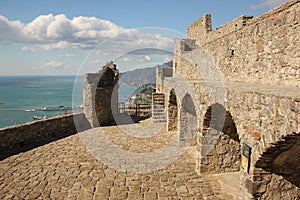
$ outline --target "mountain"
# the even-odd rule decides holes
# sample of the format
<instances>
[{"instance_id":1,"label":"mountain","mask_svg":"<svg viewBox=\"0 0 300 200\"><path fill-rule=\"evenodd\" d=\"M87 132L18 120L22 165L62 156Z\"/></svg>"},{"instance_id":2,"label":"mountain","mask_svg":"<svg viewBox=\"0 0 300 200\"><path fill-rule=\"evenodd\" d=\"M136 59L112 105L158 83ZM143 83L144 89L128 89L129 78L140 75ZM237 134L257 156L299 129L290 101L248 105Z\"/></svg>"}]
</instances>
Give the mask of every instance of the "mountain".
<instances>
[{"instance_id":1,"label":"mountain","mask_svg":"<svg viewBox=\"0 0 300 200\"><path fill-rule=\"evenodd\" d=\"M120 73L119 78L119 84L122 85L130 85L134 86L139 87L146 84L151 83L155 83L156 81L156 67L160 66L165 67L172 67L173 65L172 61L159 65L153 67L137 69L131 71L123 72L125 73Z\"/></svg>"}]
</instances>

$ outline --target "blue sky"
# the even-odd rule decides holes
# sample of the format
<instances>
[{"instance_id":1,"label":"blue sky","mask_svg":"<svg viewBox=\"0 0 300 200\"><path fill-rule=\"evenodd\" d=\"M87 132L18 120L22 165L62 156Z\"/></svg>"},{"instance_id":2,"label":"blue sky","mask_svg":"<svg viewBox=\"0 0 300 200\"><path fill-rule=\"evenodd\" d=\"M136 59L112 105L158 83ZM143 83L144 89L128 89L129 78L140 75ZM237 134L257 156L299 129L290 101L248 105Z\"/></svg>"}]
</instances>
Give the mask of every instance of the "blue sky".
<instances>
[{"instance_id":1,"label":"blue sky","mask_svg":"<svg viewBox=\"0 0 300 200\"><path fill-rule=\"evenodd\" d=\"M166 61L172 57L168 54L164 55L127 55L128 52L134 49L154 48L172 51L172 41L174 37L183 38L188 25L206 13L212 13L213 28L218 27L231 20L243 14L257 16L282 3L287 0L212 0L208 1L200 0L173 1L169 0L153 0L149 1L133 0L120 1L114 0L80 0L52 0L0 0L0 75L62 75L82 73L95 71L108 60L114 60L118 62L119 68L123 71L139 67L149 66Z\"/></svg>"}]
</instances>

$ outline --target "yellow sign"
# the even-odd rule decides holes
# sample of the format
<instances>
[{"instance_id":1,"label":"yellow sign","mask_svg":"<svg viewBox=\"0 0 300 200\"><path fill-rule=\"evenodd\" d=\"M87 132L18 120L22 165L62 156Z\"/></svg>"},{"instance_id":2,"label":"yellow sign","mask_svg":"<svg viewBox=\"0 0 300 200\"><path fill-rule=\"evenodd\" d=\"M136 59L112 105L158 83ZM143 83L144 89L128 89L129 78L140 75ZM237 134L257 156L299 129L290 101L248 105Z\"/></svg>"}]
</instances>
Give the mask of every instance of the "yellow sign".
<instances>
[{"instance_id":1,"label":"yellow sign","mask_svg":"<svg viewBox=\"0 0 300 200\"><path fill-rule=\"evenodd\" d=\"M246 158L243 154L242 157L242 168L247 172L248 172L248 168L249 162L248 158Z\"/></svg>"},{"instance_id":2,"label":"yellow sign","mask_svg":"<svg viewBox=\"0 0 300 200\"><path fill-rule=\"evenodd\" d=\"M250 162L251 154L251 150L250 146L249 146L246 144L243 145L242 154L242 167L248 174L249 172Z\"/></svg>"}]
</instances>

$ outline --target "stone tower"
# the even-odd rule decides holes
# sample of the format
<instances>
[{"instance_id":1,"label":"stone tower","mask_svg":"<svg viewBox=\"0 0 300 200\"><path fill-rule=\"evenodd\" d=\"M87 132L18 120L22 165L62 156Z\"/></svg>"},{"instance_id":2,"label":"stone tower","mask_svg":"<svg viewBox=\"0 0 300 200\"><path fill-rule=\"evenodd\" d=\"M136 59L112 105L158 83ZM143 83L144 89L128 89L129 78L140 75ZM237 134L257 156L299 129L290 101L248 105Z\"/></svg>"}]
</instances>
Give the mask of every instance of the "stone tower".
<instances>
[{"instance_id":1,"label":"stone tower","mask_svg":"<svg viewBox=\"0 0 300 200\"><path fill-rule=\"evenodd\" d=\"M83 90L83 98L84 112L86 116L92 127L97 127L103 124L106 124L113 121L117 113L118 105L118 83L119 71L114 63L111 61L104 66L102 68L99 72L95 73L89 73L85 74Z\"/></svg>"}]
</instances>

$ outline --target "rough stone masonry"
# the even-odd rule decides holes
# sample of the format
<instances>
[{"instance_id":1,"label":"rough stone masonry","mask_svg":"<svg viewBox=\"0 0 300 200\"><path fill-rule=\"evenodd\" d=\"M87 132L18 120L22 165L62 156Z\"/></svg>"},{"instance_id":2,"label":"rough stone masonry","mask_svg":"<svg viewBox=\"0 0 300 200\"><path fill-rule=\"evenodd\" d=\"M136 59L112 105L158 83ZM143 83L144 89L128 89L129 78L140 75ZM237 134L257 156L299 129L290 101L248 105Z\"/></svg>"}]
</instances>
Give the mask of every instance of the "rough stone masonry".
<instances>
[{"instance_id":1,"label":"rough stone masonry","mask_svg":"<svg viewBox=\"0 0 300 200\"><path fill-rule=\"evenodd\" d=\"M118 106L118 83L119 71L114 63L111 61L104 66L102 68L98 73L89 73L85 75L83 93L84 103L83 101L85 115L92 127L97 127L100 125L108 123L114 120L114 115L115 117L117 112Z\"/></svg>"},{"instance_id":2,"label":"rough stone masonry","mask_svg":"<svg viewBox=\"0 0 300 200\"><path fill-rule=\"evenodd\" d=\"M171 76L169 70L161 68L157 70L157 92L165 95L165 109L169 130L177 130L179 143L197 145L197 163L195 168L199 174L216 174L226 172L241 171L240 186L242 199L300 199L300 193L300 168L299 150L300 138L300 55L300 0L291 0L286 3L255 18L248 16L241 16L212 31L211 14L206 14L194 22L187 29L187 39L176 39L174 46L173 72Z\"/></svg>"}]
</instances>

